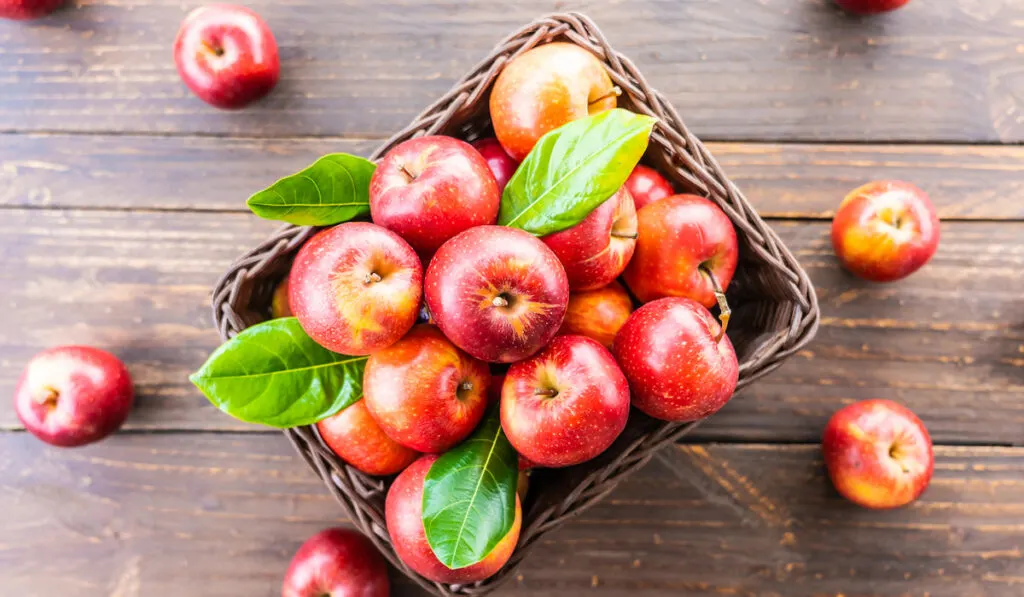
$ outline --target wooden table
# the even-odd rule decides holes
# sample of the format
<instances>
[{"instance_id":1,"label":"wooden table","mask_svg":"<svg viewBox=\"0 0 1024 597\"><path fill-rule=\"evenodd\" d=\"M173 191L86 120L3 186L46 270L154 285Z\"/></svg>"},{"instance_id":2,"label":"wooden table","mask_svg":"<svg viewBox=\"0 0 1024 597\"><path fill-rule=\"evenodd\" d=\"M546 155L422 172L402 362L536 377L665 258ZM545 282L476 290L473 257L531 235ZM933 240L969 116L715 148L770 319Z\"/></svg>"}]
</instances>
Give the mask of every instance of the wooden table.
<instances>
[{"instance_id":1,"label":"wooden table","mask_svg":"<svg viewBox=\"0 0 1024 597\"><path fill-rule=\"evenodd\" d=\"M77 0L68 10L33 24L0 23L0 395L9 396L29 356L52 344L87 343L109 348L126 359L138 385L138 405L124 431L98 445L78 450L49 449L22 430L7 399L0 408L0 594L21 597L275 596L292 552L310 533L345 520L340 509L279 433L238 423L213 408L185 379L218 343L208 312L209 289L228 263L275 227L244 211L247 194L333 150L365 154L447 87L509 30L551 10L585 9L670 100L802 261L817 286L824 316L817 340L773 375L737 397L686 444L665 453L606 500L545 540L500 595L644 595L973 597L1024 595L1024 148L1024 3L1019 0L916 0L901 12L875 19L846 18L825 0L541 1L500 2L248 0L272 25L281 47L283 79L271 98L240 113L218 112L186 93L170 58L171 41L192 0ZM937 442L935 478L922 500L897 512L870 512L844 503L825 480L817 442L827 417L842 405L871 396L896 399L920 413ZM906 281L885 286L861 283L839 270L829 244L829 217L846 190L879 177L911 180L928 190L944 218L942 243L932 263ZM416 592L395 574L399 594Z\"/></svg>"}]
</instances>

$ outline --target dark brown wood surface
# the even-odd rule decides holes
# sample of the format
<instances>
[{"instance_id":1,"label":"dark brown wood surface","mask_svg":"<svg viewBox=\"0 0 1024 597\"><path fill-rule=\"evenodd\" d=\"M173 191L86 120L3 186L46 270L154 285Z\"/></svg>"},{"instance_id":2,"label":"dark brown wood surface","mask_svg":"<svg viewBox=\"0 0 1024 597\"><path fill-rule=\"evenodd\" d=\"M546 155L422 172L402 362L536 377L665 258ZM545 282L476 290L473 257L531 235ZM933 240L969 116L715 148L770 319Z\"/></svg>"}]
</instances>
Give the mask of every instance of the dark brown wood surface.
<instances>
[{"instance_id":1,"label":"dark brown wood surface","mask_svg":"<svg viewBox=\"0 0 1024 597\"><path fill-rule=\"evenodd\" d=\"M813 278L824 315L817 340L773 374L742 393L676 450L668 450L599 505L544 540L501 595L816 597L1016 597L1024 593L1024 162L1024 86L1024 4L1016 0L913 0L905 10L877 19L847 18L826 0L436 2L431 0L247 2L269 20L281 45L283 82L270 98L242 112L217 112L187 94L170 61L170 43L182 16L199 1L80 0L51 18L25 24L0 23L0 396L10 396L26 360L48 345L83 342L109 348L125 358L137 383L138 404L123 433L80 451L49 449L23 431L7 399L0 404L0 595L24 597L275 597L292 552L310 533L346 521L338 506L279 433L237 422L213 408L185 379L218 343L208 312L210 285L231 261L275 228L244 211L248 194L330 151L366 154L454 81L509 30L546 11L584 9L672 102L781 236ZM869 397L895 398L920 414L936 441L936 477L922 500L902 510L870 513L843 502L825 480L817 442L826 419L843 404ZM829 242L829 218L847 190L880 177L909 180L928 190L944 221L939 252L926 268L900 283L863 284L839 269ZM396 595L420 594L395 573Z\"/></svg>"},{"instance_id":2,"label":"dark brown wood surface","mask_svg":"<svg viewBox=\"0 0 1024 597\"><path fill-rule=\"evenodd\" d=\"M170 47L182 17L200 1L138 0L91 0L31 26L0 23L1 131L49 131L232 134L248 136L345 135L380 137L400 128L479 60L508 32L547 12L583 9L603 27L612 44L633 58L653 86L667 95L696 133L709 139L1018 142L1024 139L1024 81L1020 69L1024 31L1024 5L1018 0L919 0L898 13L871 20L848 18L827 0L730 0L726 2L651 0L521 0L513 2L439 2L435 0L338 0L252 0L246 4L262 14L275 32L283 62L281 85L268 100L237 114L221 114L187 94L170 59Z\"/></svg>"}]
</instances>

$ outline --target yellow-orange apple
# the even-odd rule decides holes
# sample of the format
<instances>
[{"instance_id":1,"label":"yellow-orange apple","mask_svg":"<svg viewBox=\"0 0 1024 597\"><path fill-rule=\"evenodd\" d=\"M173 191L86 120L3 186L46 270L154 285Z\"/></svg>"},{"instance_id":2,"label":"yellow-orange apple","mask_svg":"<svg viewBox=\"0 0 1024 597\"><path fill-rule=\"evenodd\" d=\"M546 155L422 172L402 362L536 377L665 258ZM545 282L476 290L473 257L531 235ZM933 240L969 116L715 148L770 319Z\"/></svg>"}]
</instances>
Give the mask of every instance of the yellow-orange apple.
<instances>
[{"instance_id":1,"label":"yellow-orange apple","mask_svg":"<svg viewBox=\"0 0 1024 597\"><path fill-rule=\"evenodd\" d=\"M383 476L398 473L418 458L420 454L416 451L402 445L388 437L368 412L365 399L355 403L338 413L317 423L316 427L325 444L344 461L367 474Z\"/></svg>"},{"instance_id":2,"label":"yellow-orange apple","mask_svg":"<svg viewBox=\"0 0 1024 597\"><path fill-rule=\"evenodd\" d=\"M607 286L594 290L571 293L565 317L558 335L576 334L589 337L597 341L610 350L615 336L628 319L633 310L632 301L625 289L617 282L613 282Z\"/></svg>"}]
</instances>

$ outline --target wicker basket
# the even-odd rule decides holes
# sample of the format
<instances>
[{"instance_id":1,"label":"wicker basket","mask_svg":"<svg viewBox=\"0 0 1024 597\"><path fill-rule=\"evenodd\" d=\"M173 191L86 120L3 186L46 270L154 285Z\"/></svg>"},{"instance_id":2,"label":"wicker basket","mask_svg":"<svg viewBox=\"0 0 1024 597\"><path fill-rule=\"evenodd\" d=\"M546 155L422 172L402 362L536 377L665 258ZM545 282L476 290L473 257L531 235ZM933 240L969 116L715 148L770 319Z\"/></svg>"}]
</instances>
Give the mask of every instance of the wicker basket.
<instances>
[{"instance_id":1,"label":"wicker basket","mask_svg":"<svg viewBox=\"0 0 1024 597\"><path fill-rule=\"evenodd\" d=\"M586 16L573 13L545 16L509 36L441 98L425 109L412 123L378 148L370 158L375 160L398 143L421 134L446 134L471 140L489 132L488 95L496 76L508 61L536 45L559 39L577 44L601 58L615 84L624 91L619 105L658 119L644 160L670 179L680 189L710 197L730 216L740 239L740 262L728 294L734 313L728 330L740 360L739 389L769 372L813 337L820 317L815 294L806 273L726 176L704 146L688 131L674 108L650 86L629 60L613 50L597 27ZM344 464L322 443L314 427L294 428L285 432L303 458L317 472L360 529L364 531L390 562L427 590L439 596L482 595L508 579L529 550L542 536L599 501L627 476L647 463L656 451L674 442L697 425L655 421L633 410L626 431L602 457L573 468L536 472L524 508L525 516L517 550L507 565L492 578L472 585L445 585L428 581L405 566L395 555L385 526L383 510L389 479L370 477ZM287 270L296 251L316 230L287 225L233 264L218 283L213 294L214 318L224 340L267 318L272 289Z\"/></svg>"}]
</instances>

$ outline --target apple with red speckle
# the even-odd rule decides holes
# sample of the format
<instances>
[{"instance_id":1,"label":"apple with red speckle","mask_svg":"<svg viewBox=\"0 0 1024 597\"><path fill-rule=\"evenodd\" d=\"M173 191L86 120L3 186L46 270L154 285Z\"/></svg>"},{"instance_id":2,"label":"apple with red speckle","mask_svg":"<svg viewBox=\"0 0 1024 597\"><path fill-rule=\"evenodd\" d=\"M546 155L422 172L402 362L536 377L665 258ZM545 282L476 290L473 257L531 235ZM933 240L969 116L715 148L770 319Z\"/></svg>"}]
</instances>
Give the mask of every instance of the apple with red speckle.
<instances>
[{"instance_id":1,"label":"apple with red speckle","mask_svg":"<svg viewBox=\"0 0 1024 597\"><path fill-rule=\"evenodd\" d=\"M654 169L638 163L627 179L624 185L633 197L636 210L640 210L648 204L676 194L670 182Z\"/></svg>"},{"instance_id":2,"label":"apple with red speckle","mask_svg":"<svg viewBox=\"0 0 1024 597\"><path fill-rule=\"evenodd\" d=\"M845 406L832 416L825 428L822 440L822 450L829 475L836 488L843 497L861 506L874 509L884 509L901 507L917 499L926 489L932 477L934 462L931 438L922 421L908 408L889 400L873 399L858 402Z\"/></svg>"},{"instance_id":3,"label":"apple with red speckle","mask_svg":"<svg viewBox=\"0 0 1024 597\"><path fill-rule=\"evenodd\" d=\"M340 458L352 466L365 473L372 475L384 476L398 473L418 458L420 454L416 451L402 445L390 438L371 416L367 407L367 403L364 398L349 406L337 414L320 421L316 425L319 435L327 446Z\"/></svg>"},{"instance_id":4,"label":"apple with red speckle","mask_svg":"<svg viewBox=\"0 0 1024 597\"><path fill-rule=\"evenodd\" d=\"M503 192L505 187L519 166L518 162L508 155L496 138L491 137L477 140L472 143L473 147L483 156L495 178L498 185L499 194Z\"/></svg>"},{"instance_id":5,"label":"apple with red speckle","mask_svg":"<svg viewBox=\"0 0 1024 597\"><path fill-rule=\"evenodd\" d=\"M615 336L628 319L633 310L633 303L625 289L617 282L613 282L607 286L594 290L571 293L565 317L558 335L580 335L589 337L597 341L607 348L611 350Z\"/></svg>"},{"instance_id":6,"label":"apple with red speckle","mask_svg":"<svg viewBox=\"0 0 1024 597\"><path fill-rule=\"evenodd\" d=\"M118 429L126 420L134 401L134 390L130 375L123 362L109 352L89 346L61 346L42 351L29 361L15 389L15 411L27 430L46 443L62 447L74 447L96 442Z\"/></svg>"},{"instance_id":7,"label":"apple with red speckle","mask_svg":"<svg viewBox=\"0 0 1024 597\"><path fill-rule=\"evenodd\" d=\"M679 297L667 297L645 304L632 314L615 338L613 353L629 383L633 405L645 413L657 419L680 422L697 420L707 417L721 409L732 396L737 386L739 370L738 361L731 342L710 312L695 300Z\"/></svg>"},{"instance_id":8,"label":"apple with red speckle","mask_svg":"<svg viewBox=\"0 0 1024 597\"><path fill-rule=\"evenodd\" d=\"M243 6L224 4L212 4L192 10L182 22L173 47L174 60L181 78L193 93L208 104L224 109L239 109L268 94L277 85L280 68L277 44L269 27L257 13Z\"/></svg>"},{"instance_id":9,"label":"apple with red speckle","mask_svg":"<svg viewBox=\"0 0 1024 597\"><path fill-rule=\"evenodd\" d=\"M381 556L369 539L354 530L342 528L330 528L315 534L306 541L295 554L286 573L282 590L282 597L388 597L390 590L386 564Z\"/></svg>"},{"instance_id":10,"label":"apple with red speckle","mask_svg":"<svg viewBox=\"0 0 1024 597\"><path fill-rule=\"evenodd\" d=\"M374 222L397 233L427 260L446 241L469 228L496 223L501 194L494 176L483 156L468 143L447 136L425 136L405 141L389 151L380 162L371 179L369 194L371 216Z\"/></svg>"},{"instance_id":11,"label":"apple with red speckle","mask_svg":"<svg viewBox=\"0 0 1024 597\"><path fill-rule=\"evenodd\" d=\"M0 18L14 20L27 20L39 18L50 14L63 4L63 0L0 0Z\"/></svg>"},{"instance_id":12,"label":"apple with red speckle","mask_svg":"<svg viewBox=\"0 0 1024 597\"><path fill-rule=\"evenodd\" d=\"M503 387L500 413L502 429L517 452L536 465L553 468L575 465L596 457L610 446L626 426L630 405L629 385L611 353L595 340L583 336L570 335L556 337L545 349L531 359L514 364L509 370Z\"/></svg>"}]
</instances>

